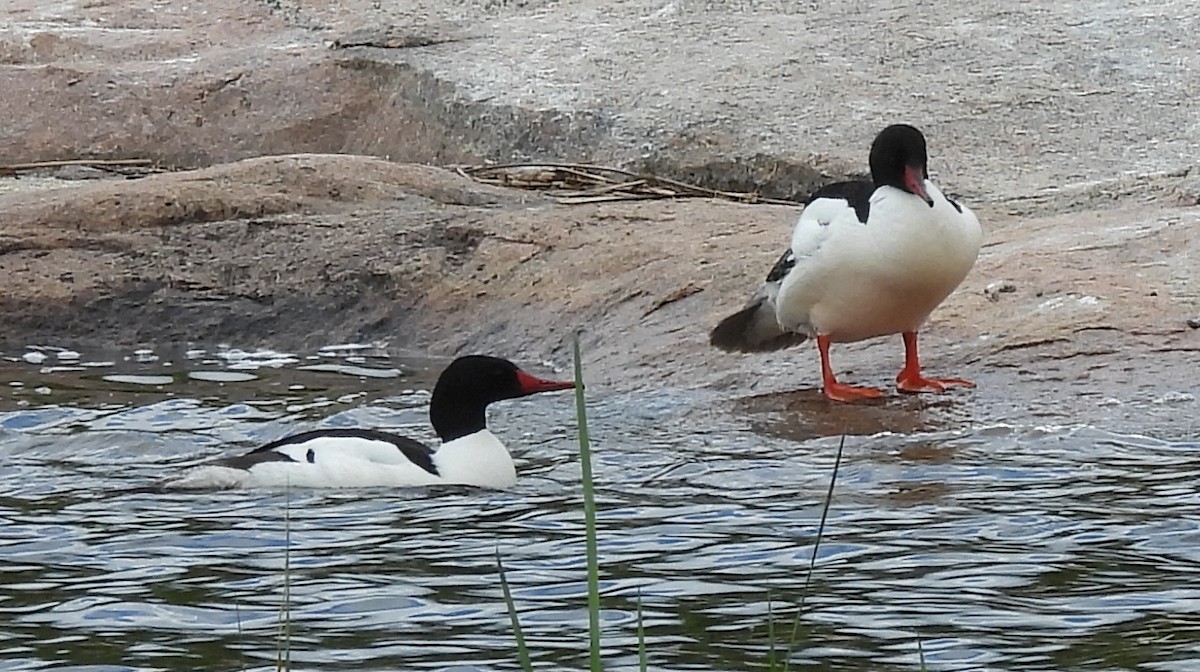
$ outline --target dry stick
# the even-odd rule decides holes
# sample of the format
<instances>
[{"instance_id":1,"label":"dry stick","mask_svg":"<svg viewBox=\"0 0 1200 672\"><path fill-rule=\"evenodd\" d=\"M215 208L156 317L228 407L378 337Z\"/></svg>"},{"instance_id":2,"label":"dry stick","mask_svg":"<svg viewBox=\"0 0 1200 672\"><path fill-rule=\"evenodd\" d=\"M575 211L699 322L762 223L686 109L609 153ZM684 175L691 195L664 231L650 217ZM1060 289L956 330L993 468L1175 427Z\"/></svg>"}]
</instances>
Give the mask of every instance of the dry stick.
<instances>
[{"instance_id":1,"label":"dry stick","mask_svg":"<svg viewBox=\"0 0 1200 672\"><path fill-rule=\"evenodd\" d=\"M642 175L621 169L612 167L587 164L561 163L514 163L510 164L489 165L469 167L465 170L472 173L498 171L516 168L546 168L566 171L578 174L591 174L586 171L601 171L619 175L636 180L658 181L666 179ZM698 189L702 188L682 183L676 183L686 188Z\"/></svg>"},{"instance_id":2,"label":"dry stick","mask_svg":"<svg viewBox=\"0 0 1200 672\"><path fill-rule=\"evenodd\" d=\"M628 194L615 194L591 196L573 196L555 197L555 201L564 204L570 205L609 202L614 202L638 200L654 200L668 198L679 198L680 194L630 193Z\"/></svg>"},{"instance_id":3,"label":"dry stick","mask_svg":"<svg viewBox=\"0 0 1200 672\"><path fill-rule=\"evenodd\" d=\"M610 200L629 200L671 198L692 198L697 197L718 198L743 203L756 203L795 206L800 204L791 201L767 198L748 193L726 192L695 187L679 191L673 190L667 187L646 184L627 194L615 194L611 196L602 196L598 190L595 196L586 193L562 195L558 200L564 203L585 203ZM663 178L646 178L646 181L664 182Z\"/></svg>"},{"instance_id":4,"label":"dry stick","mask_svg":"<svg viewBox=\"0 0 1200 672\"><path fill-rule=\"evenodd\" d=\"M470 175L466 172L463 166L455 166L455 172L461 176L465 178L472 179L477 179Z\"/></svg>"},{"instance_id":5,"label":"dry stick","mask_svg":"<svg viewBox=\"0 0 1200 672\"><path fill-rule=\"evenodd\" d=\"M60 160L4 165L0 166L0 173L24 171L40 169L74 166L111 167L152 166L154 162L149 159L113 159L109 160L93 159L74 159L72 160Z\"/></svg>"},{"instance_id":6,"label":"dry stick","mask_svg":"<svg viewBox=\"0 0 1200 672\"><path fill-rule=\"evenodd\" d=\"M646 186L646 180L639 180L635 181L619 183L575 192L561 194L563 198L595 196L623 190L631 190Z\"/></svg>"},{"instance_id":7,"label":"dry stick","mask_svg":"<svg viewBox=\"0 0 1200 672\"><path fill-rule=\"evenodd\" d=\"M649 183L672 187L694 196L716 197L734 201L784 205L799 205L791 200L765 198L748 193L730 192L706 188L663 177L643 175L612 167L569 163L513 163L511 164L488 165L460 168L460 173L465 172L473 177L475 173L482 173L514 168L548 168L584 172L589 170L613 173L637 180L645 180Z\"/></svg>"},{"instance_id":8,"label":"dry stick","mask_svg":"<svg viewBox=\"0 0 1200 672\"><path fill-rule=\"evenodd\" d=\"M524 163L490 164L463 167L464 170L471 173L510 169L515 168L534 168L539 167L578 170L597 170L621 174L631 177L641 177L626 170L600 165L572 163L552 163Z\"/></svg>"},{"instance_id":9,"label":"dry stick","mask_svg":"<svg viewBox=\"0 0 1200 672\"><path fill-rule=\"evenodd\" d=\"M610 178L581 170L570 168L559 168L557 169L567 174L585 178L591 181L612 184L616 183L617 181Z\"/></svg>"},{"instance_id":10,"label":"dry stick","mask_svg":"<svg viewBox=\"0 0 1200 672\"><path fill-rule=\"evenodd\" d=\"M485 177L481 175L472 175L474 179L494 184L509 185L515 184L530 187L542 186L546 188L576 186L581 186L597 184L618 184L617 180L603 176L570 169L555 168L535 175L499 173L493 177Z\"/></svg>"}]
</instances>

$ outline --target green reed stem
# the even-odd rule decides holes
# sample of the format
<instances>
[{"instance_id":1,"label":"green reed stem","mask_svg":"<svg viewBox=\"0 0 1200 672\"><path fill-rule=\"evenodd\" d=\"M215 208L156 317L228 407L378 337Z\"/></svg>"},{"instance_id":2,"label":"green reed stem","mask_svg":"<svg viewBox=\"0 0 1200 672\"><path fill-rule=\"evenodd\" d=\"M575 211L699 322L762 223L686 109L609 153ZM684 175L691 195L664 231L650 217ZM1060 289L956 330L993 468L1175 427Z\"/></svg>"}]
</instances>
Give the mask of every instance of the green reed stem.
<instances>
[{"instance_id":1,"label":"green reed stem","mask_svg":"<svg viewBox=\"0 0 1200 672\"><path fill-rule=\"evenodd\" d=\"M506 605L517 646L519 662L524 672L532 672L532 665L528 650L519 618L506 576L498 546L496 547L495 554L503 596Z\"/></svg>"},{"instance_id":2,"label":"green reed stem","mask_svg":"<svg viewBox=\"0 0 1200 672\"><path fill-rule=\"evenodd\" d=\"M769 647L768 654L768 671L773 672L777 669L777 658L776 660L777 651L775 633L775 627L772 598L770 591L768 591L767 596L768 621L767 623Z\"/></svg>"},{"instance_id":3,"label":"green reed stem","mask_svg":"<svg viewBox=\"0 0 1200 672\"><path fill-rule=\"evenodd\" d=\"M245 638L240 613L240 605L235 600L234 604L238 638L240 669L245 672L246 668L245 653Z\"/></svg>"},{"instance_id":4,"label":"green reed stem","mask_svg":"<svg viewBox=\"0 0 1200 672\"><path fill-rule=\"evenodd\" d=\"M639 586L637 594L637 630L638 646L639 668L640 672L648 672L648 661L646 649L641 594L641 590Z\"/></svg>"},{"instance_id":5,"label":"green reed stem","mask_svg":"<svg viewBox=\"0 0 1200 672\"><path fill-rule=\"evenodd\" d=\"M284 582L283 593L283 600L280 607L278 640L281 647L277 649L277 672L284 672L290 669L290 637L291 633L290 614L290 487L285 487L285 559L283 577Z\"/></svg>"},{"instance_id":6,"label":"green reed stem","mask_svg":"<svg viewBox=\"0 0 1200 672\"><path fill-rule=\"evenodd\" d=\"M585 524L589 626L589 667L592 672L602 672L603 668L600 656L600 605L598 555L596 525L596 510L589 439L579 339L576 333L573 340L575 394L581 458Z\"/></svg>"},{"instance_id":7,"label":"green reed stem","mask_svg":"<svg viewBox=\"0 0 1200 672\"><path fill-rule=\"evenodd\" d=\"M802 590L798 607L793 621L791 634L783 667L784 672L787 672L798 635L799 626L815 565L828 514L830 508L838 471L843 454L845 439L844 433L839 443L834 465L826 495L808 570Z\"/></svg>"}]
</instances>

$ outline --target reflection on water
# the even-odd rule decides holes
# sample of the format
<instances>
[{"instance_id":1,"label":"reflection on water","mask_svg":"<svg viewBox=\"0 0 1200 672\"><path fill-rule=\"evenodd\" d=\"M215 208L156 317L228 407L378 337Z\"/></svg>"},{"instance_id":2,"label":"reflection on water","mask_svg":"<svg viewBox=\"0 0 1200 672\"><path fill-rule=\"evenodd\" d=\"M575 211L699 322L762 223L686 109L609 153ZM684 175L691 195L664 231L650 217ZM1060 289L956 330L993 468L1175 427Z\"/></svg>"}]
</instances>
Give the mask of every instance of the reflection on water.
<instances>
[{"instance_id":1,"label":"reflection on water","mask_svg":"<svg viewBox=\"0 0 1200 672\"><path fill-rule=\"evenodd\" d=\"M918 637L931 670L1200 670L1200 460L1197 443L1159 441L1086 427L991 426L963 416L952 399L900 398L859 410L782 394L735 403L689 391L615 396L593 388L592 430L596 441L607 658L614 667L636 665L636 600L640 591L654 669L732 670L762 667L767 657L767 614L786 612L800 596L840 431L850 434L802 623L793 670L918 670ZM511 669L515 656L494 567L494 550L502 552L535 659L556 670L585 667L583 545L571 402L547 394L495 406L492 427L516 449L521 482L510 493L464 489L148 494L138 489L174 469L315 425L392 427L429 440L424 408L433 370L426 361L399 362L351 349L307 356L241 356L118 354L109 367L96 357L14 359L0 365L5 390L0 408L0 671L77 666L213 670L272 667L285 552L290 552L294 666L320 670Z\"/></svg>"},{"instance_id":2,"label":"reflection on water","mask_svg":"<svg viewBox=\"0 0 1200 672\"><path fill-rule=\"evenodd\" d=\"M964 425L970 420L956 403L954 395L898 395L851 404L830 404L818 388L798 391L756 395L737 400L733 405L738 412L753 417L754 429L763 434L794 441L804 441L815 436L871 435L886 432L904 434L922 433Z\"/></svg>"}]
</instances>

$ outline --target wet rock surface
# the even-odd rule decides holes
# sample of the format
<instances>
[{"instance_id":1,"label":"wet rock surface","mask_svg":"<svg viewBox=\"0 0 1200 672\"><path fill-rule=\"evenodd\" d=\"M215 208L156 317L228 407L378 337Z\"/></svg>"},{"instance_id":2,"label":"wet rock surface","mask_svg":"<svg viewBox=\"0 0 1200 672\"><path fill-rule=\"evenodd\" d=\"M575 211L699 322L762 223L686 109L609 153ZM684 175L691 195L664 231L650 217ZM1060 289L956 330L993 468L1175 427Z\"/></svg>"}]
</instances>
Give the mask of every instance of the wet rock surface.
<instances>
[{"instance_id":1,"label":"wet rock surface","mask_svg":"<svg viewBox=\"0 0 1200 672\"><path fill-rule=\"evenodd\" d=\"M55 4L15 0L0 31L0 153L5 164L73 158L144 158L187 170L131 179L90 168L0 178L0 273L4 273L4 345L89 339L130 343L230 341L302 348L342 340L387 339L393 348L445 354L484 351L566 363L569 334L581 328L595 382L620 389L704 386L730 390L729 412L813 418L799 424L810 433L904 431L945 422L1103 422L1135 428L1193 431L1200 364L1197 275L1200 188L1196 188L1198 58L1188 36L1194 20L1183 3L1100 5L1084 21L1047 2L1000 12L947 3L918 12L901 3L864 16L843 9L764 3L399 3L385 11L367 3L208 3L201 9L147 2ZM937 397L892 396L880 407L838 420L816 394L816 355L804 348L766 356L729 356L707 346L707 329L745 300L786 244L796 208L693 199L563 205L541 193L487 186L435 165L522 160L602 161L724 189L798 200L820 182L864 170L867 143L880 125L899 118L920 124L930 137L934 176L978 210L988 238L976 270L928 324L922 347L930 371L976 379L979 389ZM847 382L888 383L903 361L899 338L837 347L833 357Z\"/></svg>"}]
</instances>

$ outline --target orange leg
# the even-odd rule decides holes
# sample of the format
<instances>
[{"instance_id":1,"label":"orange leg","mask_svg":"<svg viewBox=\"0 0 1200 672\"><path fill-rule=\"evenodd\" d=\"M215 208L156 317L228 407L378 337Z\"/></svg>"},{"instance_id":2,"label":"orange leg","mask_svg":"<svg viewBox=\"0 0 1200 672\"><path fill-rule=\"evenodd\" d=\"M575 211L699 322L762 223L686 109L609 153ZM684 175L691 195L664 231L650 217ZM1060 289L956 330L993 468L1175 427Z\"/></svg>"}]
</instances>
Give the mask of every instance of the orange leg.
<instances>
[{"instance_id":1,"label":"orange leg","mask_svg":"<svg viewBox=\"0 0 1200 672\"><path fill-rule=\"evenodd\" d=\"M905 346L905 365L896 379L898 389L905 392L943 392L950 387L976 387L971 381L959 378L926 378L922 376L918 352L916 332L904 332L902 335Z\"/></svg>"},{"instance_id":2,"label":"orange leg","mask_svg":"<svg viewBox=\"0 0 1200 672\"><path fill-rule=\"evenodd\" d=\"M823 390L825 396L831 400L845 402L852 402L863 399L881 397L884 393L879 389L867 387L858 387L842 384L837 381L830 364L829 357L830 338L825 335L818 335L816 339L821 359Z\"/></svg>"}]
</instances>

